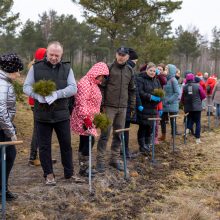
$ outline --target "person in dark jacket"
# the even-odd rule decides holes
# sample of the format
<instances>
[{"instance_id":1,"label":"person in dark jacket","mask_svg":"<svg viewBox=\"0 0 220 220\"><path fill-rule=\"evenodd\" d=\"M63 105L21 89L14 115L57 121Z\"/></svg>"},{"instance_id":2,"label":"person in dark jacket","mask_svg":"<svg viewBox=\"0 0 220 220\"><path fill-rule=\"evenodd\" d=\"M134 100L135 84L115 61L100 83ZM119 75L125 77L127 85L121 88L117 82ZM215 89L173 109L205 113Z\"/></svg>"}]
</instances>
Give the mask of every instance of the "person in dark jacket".
<instances>
[{"instance_id":1,"label":"person in dark jacket","mask_svg":"<svg viewBox=\"0 0 220 220\"><path fill-rule=\"evenodd\" d=\"M185 113L189 113L187 117L187 129L191 130L192 132L193 128L193 125L195 122L196 126L195 135L196 139L196 143L199 144L201 143L200 137L201 123L201 122L202 100L206 97L205 93L203 89L200 84L195 82L194 79L194 75L190 73L191 74L187 74L186 79L186 83L183 89L182 99L181 99L184 105L184 109Z\"/></svg>"},{"instance_id":2,"label":"person in dark jacket","mask_svg":"<svg viewBox=\"0 0 220 220\"><path fill-rule=\"evenodd\" d=\"M136 92L133 71L131 67L127 65L127 61L129 58L129 52L128 48L121 47L116 50L116 58L112 65L109 68L109 75L106 80L102 83L101 88L103 96L102 108L110 119L112 124L108 127L107 131L102 131L97 146L97 161L96 170L99 172L105 172L105 155L107 143L111 131L111 127L113 127L113 138L111 146L111 156L110 165L120 171L123 171L123 167L120 161L121 137L120 133L114 133L115 130L124 128L125 124L125 120L128 103L128 96L130 99L130 108L133 113L135 106L135 98Z\"/></svg>"},{"instance_id":3,"label":"person in dark jacket","mask_svg":"<svg viewBox=\"0 0 220 220\"><path fill-rule=\"evenodd\" d=\"M16 141L17 139L15 126L13 124L13 120L15 116L16 110L16 96L12 81L19 77L20 75L19 71L23 71L23 64L20 58L15 54L11 53L0 56L0 142L12 141ZM13 166L16 156L16 149L14 145L11 145L6 147L6 200L9 201L15 200L17 197L17 195L10 192L8 186L8 182L9 176ZM0 150L0 193L2 189L2 162L1 160L2 156Z\"/></svg>"},{"instance_id":4,"label":"person in dark jacket","mask_svg":"<svg viewBox=\"0 0 220 220\"><path fill-rule=\"evenodd\" d=\"M128 59L127 64L133 69L134 69L138 60L138 56L136 52L131 48L129 48L129 61ZM127 159L131 159L134 155L130 152L129 147L129 131L125 131L124 133L125 145L125 149L126 157ZM125 128L130 128L130 124L132 119L131 118L131 112L130 105L131 101L129 98L128 103L127 111L126 113ZM139 98L139 94L137 89L136 92L136 103ZM136 74L134 73L135 74L134 78L136 78ZM122 151L121 150L121 155L123 155ZM136 105L139 106L141 105Z\"/></svg>"},{"instance_id":5,"label":"person in dark jacket","mask_svg":"<svg viewBox=\"0 0 220 220\"><path fill-rule=\"evenodd\" d=\"M30 69L25 80L23 88L24 93L34 98L35 100L34 111L34 115L37 131L37 137L39 145L39 153L41 165L43 169L45 180L46 178L46 185L56 185L55 177L54 175L51 154L51 141L53 129L55 130L60 146L62 164L64 168L64 175L65 179L71 179L78 182L80 179L74 175L73 167L71 142L70 127L70 118L68 98L76 94L77 88L73 72L68 62L64 62L61 60L63 52L63 47L58 41L49 43L47 50L46 57L42 60L34 64ZM57 90L52 92L52 94L44 97L38 94L33 91L33 84L41 80L51 80L55 82Z\"/></svg>"},{"instance_id":6,"label":"person in dark jacket","mask_svg":"<svg viewBox=\"0 0 220 220\"><path fill-rule=\"evenodd\" d=\"M143 110L137 112L137 116L139 124L138 137L139 150L144 153L148 153L150 148L152 134L153 122L148 120L148 118L156 117L157 115L157 106L160 101L161 101L160 97L154 95L154 89L158 89L161 88L160 82L159 81L156 77L156 65L152 63L148 63L147 68L145 73L141 73L137 78L137 89L138 89L143 108Z\"/></svg>"}]
</instances>

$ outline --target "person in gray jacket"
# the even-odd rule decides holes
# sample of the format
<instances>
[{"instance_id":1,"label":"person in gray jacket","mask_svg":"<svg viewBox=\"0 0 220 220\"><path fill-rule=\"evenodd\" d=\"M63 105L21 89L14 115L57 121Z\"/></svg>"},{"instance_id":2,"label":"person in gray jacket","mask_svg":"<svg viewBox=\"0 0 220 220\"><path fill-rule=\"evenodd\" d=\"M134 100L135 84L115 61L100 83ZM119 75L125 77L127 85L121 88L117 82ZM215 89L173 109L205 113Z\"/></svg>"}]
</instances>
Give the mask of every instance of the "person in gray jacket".
<instances>
[{"instance_id":1,"label":"person in gray jacket","mask_svg":"<svg viewBox=\"0 0 220 220\"><path fill-rule=\"evenodd\" d=\"M23 71L23 64L20 58L14 53L6 54L0 57L0 142L11 141L16 141L17 139L15 126L13 124L13 120L15 116L16 110L16 98L15 91L13 86L12 81L19 77L20 75L19 71ZM8 184L9 175L14 163L16 156L16 149L14 145L6 147L6 200L9 201L15 200L18 196L9 191ZM2 186L2 175L1 171L2 169L0 166L0 193ZM2 157L0 150L0 161ZM0 165L1 167L1 160Z\"/></svg>"},{"instance_id":2,"label":"person in gray jacket","mask_svg":"<svg viewBox=\"0 0 220 220\"><path fill-rule=\"evenodd\" d=\"M107 143L110 135L111 129L113 127L113 138L111 146L111 158L110 165L118 170L123 171L123 168L120 162L120 158L121 138L120 134L114 132L115 130L124 128L125 124L125 120L127 107L128 103L128 96L130 100L131 115L134 110L136 102L136 92L134 80L134 76L132 68L126 63L129 58L129 52L128 48L121 47L116 50L116 58L114 62L110 65L109 70L109 75L105 81L101 86L103 97L102 109L107 115L110 119L112 123L106 131L102 131L97 147L97 164L96 168L98 172L105 172L105 155Z\"/></svg>"},{"instance_id":3,"label":"person in gray jacket","mask_svg":"<svg viewBox=\"0 0 220 220\"><path fill-rule=\"evenodd\" d=\"M76 181L80 181L80 179L73 175L73 168L72 153L70 129L70 118L68 102L68 98L76 94L77 88L73 72L68 62L63 62L61 58L63 54L63 47L58 41L49 43L47 48L46 57L42 60L34 64L30 69L25 80L23 90L25 94L34 98L35 100L34 111L34 115L36 126L40 160L46 181L46 185L56 185L55 177L54 175L51 154L51 141L53 129L55 130L60 146L62 164L64 169L64 175L65 179L72 179ZM56 86L56 91L53 91L51 95L44 97L38 94L33 91L33 84L41 80L51 80L55 82Z\"/></svg>"}]
</instances>

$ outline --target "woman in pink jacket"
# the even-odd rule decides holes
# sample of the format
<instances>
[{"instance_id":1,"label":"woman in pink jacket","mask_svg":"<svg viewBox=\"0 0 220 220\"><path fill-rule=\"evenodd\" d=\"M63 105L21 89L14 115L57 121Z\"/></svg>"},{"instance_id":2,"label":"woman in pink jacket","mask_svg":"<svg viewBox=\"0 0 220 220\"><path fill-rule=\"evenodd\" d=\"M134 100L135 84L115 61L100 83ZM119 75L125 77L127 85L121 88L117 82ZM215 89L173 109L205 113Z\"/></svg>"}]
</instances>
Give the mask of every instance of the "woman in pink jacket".
<instances>
[{"instance_id":1,"label":"woman in pink jacket","mask_svg":"<svg viewBox=\"0 0 220 220\"><path fill-rule=\"evenodd\" d=\"M88 176L89 146L89 135L92 135L92 147L94 144L94 136L97 136L97 131L93 123L94 118L95 114L99 113L102 99L102 95L98 85L100 84L105 76L109 75L109 70L107 65L103 62L99 62L94 65L83 78L81 78L77 85L77 93L75 102L75 106L72 113L71 120L71 130L75 133L80 135L79 152L79 159L80 169L79 174L82 176Z\"/></svg>"}]
</instances>

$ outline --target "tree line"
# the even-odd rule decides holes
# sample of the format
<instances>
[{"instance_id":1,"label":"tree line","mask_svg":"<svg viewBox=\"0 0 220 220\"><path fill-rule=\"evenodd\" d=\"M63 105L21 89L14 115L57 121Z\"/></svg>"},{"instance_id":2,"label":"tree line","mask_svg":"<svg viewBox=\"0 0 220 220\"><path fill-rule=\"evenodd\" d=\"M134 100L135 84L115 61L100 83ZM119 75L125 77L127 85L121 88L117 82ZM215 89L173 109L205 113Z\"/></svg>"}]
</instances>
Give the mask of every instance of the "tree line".
<instances>
[{"instance_id":1,"label":"tree line","mask_svg":"<svg viewBox=\"0 0 220 220\"><path fill-rule=\"evenodd\" d=\"M79 23L73 15L67 15L63 14L58 16L56 11L52 10L43 12L39 17L37 22L27 20L23 25L19 20L19 13L15 14L11 13L11 9L13 5L13 0L4 0L0 2L0 53L5 53L11 51L15 51L22 56L26 63L30 62L33 58L34 51L39 47L46 47L49 42L55 40L62 42L64 46L64 59L70 61L78 78L85 74L85 73L92 64L99 61L112 62L116 48L122 45L134 48L137 52L139 56L139 65L149 61L169 63L174 63L183 71L190 69L194 71L204 71L219 74L220 42L220 29L214 27L212 31L212 41L208 42L195 26L185 31L181 25L172 33L170 14L176 10L181 9L182 1L162 0L164 1L130 0L123 1L115 0L104 0L100 1L92 0L72 0L74 4L79 4L83 7L84 13L84 21Z\"/></svg>"}]
</instances>

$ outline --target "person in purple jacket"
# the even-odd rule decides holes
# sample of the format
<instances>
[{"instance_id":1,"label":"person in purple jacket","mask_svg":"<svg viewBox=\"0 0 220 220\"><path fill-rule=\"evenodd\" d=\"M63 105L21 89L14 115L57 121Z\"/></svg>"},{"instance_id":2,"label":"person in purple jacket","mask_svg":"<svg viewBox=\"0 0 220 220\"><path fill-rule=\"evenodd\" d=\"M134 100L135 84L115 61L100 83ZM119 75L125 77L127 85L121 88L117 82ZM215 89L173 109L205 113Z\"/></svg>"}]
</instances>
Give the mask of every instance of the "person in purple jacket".
<instances>
[{"instance_id":1,"label":"person in purple jacket","mask_svg":"<svg viewBox=\"0 0 220 220\"><path fill-rule=\"evenodd\" d=\"M185 113L189 113L187 117L187 129L188 129L192 131L193 129L193 125L195 122L196 126L195 134L196 139L196 143L199 144L201 143L200 137L201 125L201 118L202 104L202 100L205 99L206 95L203 89L200 84L195 82L194 78L194 74L190 73L186 75L186 83L184 87L183 88L182 100L184 107L184 109Z\"/></svg>"}]
</instances>

